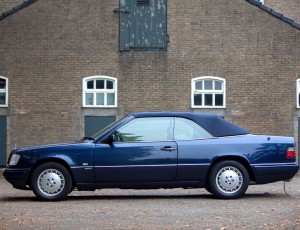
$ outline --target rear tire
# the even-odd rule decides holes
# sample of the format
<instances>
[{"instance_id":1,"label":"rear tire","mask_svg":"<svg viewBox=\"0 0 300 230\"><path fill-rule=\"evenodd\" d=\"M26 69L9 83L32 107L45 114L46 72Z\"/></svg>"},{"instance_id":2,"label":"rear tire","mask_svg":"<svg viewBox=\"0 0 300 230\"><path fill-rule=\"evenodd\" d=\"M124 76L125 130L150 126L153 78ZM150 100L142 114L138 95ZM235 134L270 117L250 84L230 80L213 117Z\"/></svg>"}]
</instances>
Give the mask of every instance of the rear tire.
<instances>
[{"instance_id":1,"label":"rear tire","mask_svg":"<svg viewBox=\"0 0 300 230\"><path fill-rule=\"evenodd\" d=\"M223 161L218 163L214 166L210 172L209 177L209 189L216 197L226 199L232 199L240 197L244 195L248 187L249 183L249 174L246 168L240 163L236 161Z\"/></svg>"},{"instance_id":2,"label":"rear tire","mask_svg":"<svg viewBox=\"0 0 300 230\"><path fill-rule=\"evenodd\" d=\"M210 193L212 193L212 191L211 191L209 186L205 186L205 190Z\"/></svg>"},{"instance_id":3,"label":"rear tire","mask_svg":"<svg viewBox=\"0 0 300 230\"><path fill-rule=\"evenodd\" d=\"M47 201L57 201L62 200L68 195L72 188L72 179L70 174L68 170L62 165L58 163L53 162L49 162L41 165L36 168L33 173L31 179L31 187L34 193L39 199Z\"/></svg>"}]
</instances>

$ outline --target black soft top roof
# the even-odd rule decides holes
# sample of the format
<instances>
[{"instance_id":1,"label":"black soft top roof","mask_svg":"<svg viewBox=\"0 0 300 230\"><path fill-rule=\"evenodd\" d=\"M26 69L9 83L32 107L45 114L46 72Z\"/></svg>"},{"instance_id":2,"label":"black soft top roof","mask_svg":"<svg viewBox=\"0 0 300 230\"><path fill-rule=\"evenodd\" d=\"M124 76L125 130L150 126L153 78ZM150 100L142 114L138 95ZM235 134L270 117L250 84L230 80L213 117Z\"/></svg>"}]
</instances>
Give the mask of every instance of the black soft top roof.
<instances>
[{"instance_id":1,"label":"black soft top roof","mask_svg":"<svg viewBox=\"0 0 300 230\"><path fill-rule=\"evenodd\" d=\"M194 121L200 125L214 136L217 137L232 136L239 135L243 135L250 134L250 132L228 121L227 121L219 116L214 114L204 114L184 112L145 112L141 113L137 113L131 114L129 115L133 116L137 118L146 117L181 117L189 119Z\"/></svg>"}]
</instances>

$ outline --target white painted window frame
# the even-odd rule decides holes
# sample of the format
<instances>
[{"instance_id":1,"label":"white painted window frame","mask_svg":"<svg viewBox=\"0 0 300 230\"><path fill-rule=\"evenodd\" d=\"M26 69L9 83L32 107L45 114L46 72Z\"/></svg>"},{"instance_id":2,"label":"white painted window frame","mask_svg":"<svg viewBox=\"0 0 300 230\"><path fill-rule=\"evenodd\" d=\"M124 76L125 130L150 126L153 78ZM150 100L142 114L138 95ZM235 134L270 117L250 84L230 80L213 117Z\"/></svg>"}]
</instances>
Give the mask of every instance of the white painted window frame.
<instances>
[{"instance_id":1,"label":"white painted window frame","mask_svg":"<svg viewBox=\"0 0 300 230\"><path fill-rule=\"evenodd\" d=\"M300 108L300 103L299 99L300 91L300 79L297 79L296 84L296 93L297 91L296 96L296 100L297 104L296 107L299 108Z\"/></svg>"},{"instance_id":2,"label":"white painted window frame","mask_svg":"<svg viewBox=\"0 0 300 230\"><path fill-rule=\"evenodd\" d=\"M4 77L5 76L0 76L0 79L4 79L6 81L5 88L6 89L0 89L0 93L5 93L5 104L0 104L0 107L8 107L8 78Z\"/></svg>"},{"instance_id":3,"label":"white painted window frame","mask_svg":"<svg viewBox=\"0 0 300 230\"><path fill-rule=\"evenodd\" d=\"M222 78L218 77L210 76L201 76L203 77L198 77L191 79L191 86L192 84L191 91L191 108L213 108L211 109L220 108L226 108L226 80ZM222 90L207 90L203 89L201 90L197 90L195 86L197 81L203 81L205 80L211 80L213 81L213 85L215 84L214 81L221 81L222 83ZM203 95L202 99L202 103L203 105L199 106L194 104L194 95L195 93L205 95L203 94L212 94L213 96L213 105L210 106L204 105L204 97ZM223 94L223 106L215 106L214 104L215 102L214 97L215 99L215 94Z\"/></svg>"},{"instance_id":4,"label":"white painted window frame","mask_svg":"<svg viewBox=\"0 0 300 230\"><path fill-rule=\"evenodd\" d=\"M82 85L83 91L83 99L82 101L83 107L92 108L116 108L117 106L117 101L118 83L117 78L107 76L99 75L95 75L97 76L92 76L84 78L83 79ZM113 89L88 89L87 86L87 82L93 80L106 80L113 81ZM99 93L104 93L104 105L96 105L96 94ZM115 95L115 101L114 105L107 105L107 93L114 93ZM93 93L93 98L94 104L92 105L86 105L86 93Z\"/></svg>"}]
</instances>

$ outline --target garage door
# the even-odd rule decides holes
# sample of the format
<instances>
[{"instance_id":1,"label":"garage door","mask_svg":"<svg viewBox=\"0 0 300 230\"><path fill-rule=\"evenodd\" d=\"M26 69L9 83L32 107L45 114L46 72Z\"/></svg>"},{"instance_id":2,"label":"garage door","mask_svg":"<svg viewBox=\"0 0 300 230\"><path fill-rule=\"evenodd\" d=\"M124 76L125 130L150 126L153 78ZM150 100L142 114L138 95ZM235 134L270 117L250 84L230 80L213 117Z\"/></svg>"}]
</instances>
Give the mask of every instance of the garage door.
<instances>
[{"instance_id":1,"label":"garage door","mask_svg":"<svg viewBox=\"0 0 300 230\"><path fill-rule=\"evenodd\" d=\"M116 117L114 116L85 116L85 136L91 136L97 132L110 124L116 120Z\"/></svg>"},{"instance_id":2,"label":"garage door","mask_svg":"<svg viewBox=\"0 0 300 230\"><path fill-rule=\"evenodd\" d=\"M4 116L0 116L0 166L4 166L5 165L6 157L6 117Z\"/></svg>"}]
</instances>

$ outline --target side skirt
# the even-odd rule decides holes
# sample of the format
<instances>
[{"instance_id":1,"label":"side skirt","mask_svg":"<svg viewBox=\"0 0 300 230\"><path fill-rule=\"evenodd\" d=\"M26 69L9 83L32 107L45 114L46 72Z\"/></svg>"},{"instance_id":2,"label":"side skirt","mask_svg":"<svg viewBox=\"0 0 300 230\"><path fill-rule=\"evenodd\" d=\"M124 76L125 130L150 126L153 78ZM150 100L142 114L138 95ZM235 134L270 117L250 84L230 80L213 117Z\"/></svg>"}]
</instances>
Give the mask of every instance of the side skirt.
<instances>
[{"instance_id":1,"label":"side skirt","mask_svg":"<svg viewBox=\"0 0 300 230\"><path fill-rule=\"evenodd\" d=\"M158 182L144 183L78 183L76 187L77 187L78 191L93 191L97 189L108 189L112 188L127 189L161 189L161 188L165 189L182 188L186 189L191 188L203 188L204 186L204 182L194 181L190 181L186 182L182 181L182 182L167 182L162 183Z\"/></svg>"}]
</instances>

